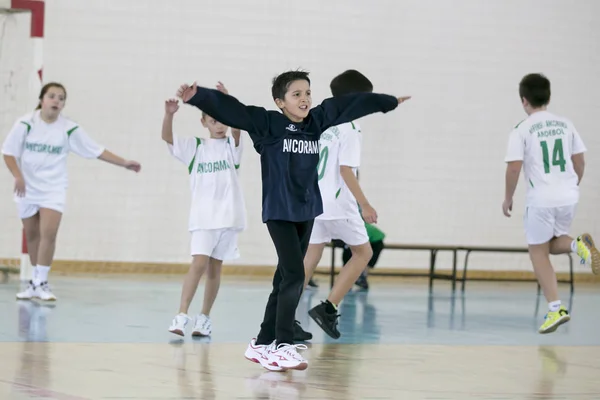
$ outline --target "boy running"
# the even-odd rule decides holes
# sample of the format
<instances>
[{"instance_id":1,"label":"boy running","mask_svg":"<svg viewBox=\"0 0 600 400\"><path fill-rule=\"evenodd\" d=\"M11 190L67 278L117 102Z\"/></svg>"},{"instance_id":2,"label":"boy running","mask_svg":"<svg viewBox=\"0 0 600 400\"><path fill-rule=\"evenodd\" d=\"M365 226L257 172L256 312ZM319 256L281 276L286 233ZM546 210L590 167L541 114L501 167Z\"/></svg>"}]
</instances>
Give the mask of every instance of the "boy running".
<instances>
[{"instance_id":1,"label":"boy running","mask_svg":"<svg viewBox=\"0 0 600 400\"><path fill-rule=\"evenodd\" d=\"M548 302L549 309L544 322L539 329L539 333L550 333L570 320L569 312L559 299L556 275L548 255L575 252L582 258L582 263L589 262L595 275L600 272L600 256L590 234L583 234L574 239L568 235L579 198L579 187L584 171L584 158L585 146L573 124L570 120L547 111L551 95L550 81L542 74L528 74L520 81L519 94L524 110L529 116L514 128L509 137L508 148L505 160L507 164L505 184L505 199L502 206L504 215L510 218L513 204L513 198L522 166L527 184L526 207L524 219L525 233L534 272Z\"/></svg>"}]
</instances>

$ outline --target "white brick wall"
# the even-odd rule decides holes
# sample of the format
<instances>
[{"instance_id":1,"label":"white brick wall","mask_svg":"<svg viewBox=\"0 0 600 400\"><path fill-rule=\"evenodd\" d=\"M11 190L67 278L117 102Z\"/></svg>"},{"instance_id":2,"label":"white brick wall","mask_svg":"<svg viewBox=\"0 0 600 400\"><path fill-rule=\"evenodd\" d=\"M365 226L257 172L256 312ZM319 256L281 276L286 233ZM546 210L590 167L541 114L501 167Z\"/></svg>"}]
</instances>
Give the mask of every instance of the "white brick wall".
<instances>
[{"instance_id":1,"label":"white brick wall","mask_svg":"<svg viewBox=\"0 0 600 400\"><path fill-rule=\"evenodd\" d=\"M594 118L600 103L597 97L600 29L594 19L600 12L600 2L518 1L489 2L458 0L450 2L415 0L411 1L307 0L301 2L222 0L218 2L138 0L49 0L46 5L45 80L61 80L70 91L66 112L109 149L142 162L144 171L138 176L102 163L72 158L70 162L71 183L66 214L59 239L57 258L139 261L188 261L187 214L189 205L186 168L171 159L160 137L163 103L181 83L196 80L204 86L223 80L233 94L246 103L274 107L270 95L270 79L284 69L302 67L312 71L314 102L329 96L328 81L344 69L355 68L370 76L378 91L415 97L392 114L369 116L362 121L365 140L361 183L380 215L380 224L391 242L463 244L522 245L523 184L518 188L515 217L506 220L500 211L504 185L504 154L509 130L524 117L517 94L518 81L526 72L545 72L553 82L552 110L574 119L590 151L580 207L572 232L586 230L600 234L595 206L600 198L598 153L600 149ZM242 264L275 264L276 257L261 219L260 163L248 139L242 172L250 227L241 237ZM530 269L527 256L474 255L472 268ZM207 134L199 123L200 112L187 106L177 114L175 130L181 135ZM428 261L426 253L387 252L382 256L381 266L422 267ZM0 173L3 189L10 185L6 172Z\"/></svg>"}]
</instances>

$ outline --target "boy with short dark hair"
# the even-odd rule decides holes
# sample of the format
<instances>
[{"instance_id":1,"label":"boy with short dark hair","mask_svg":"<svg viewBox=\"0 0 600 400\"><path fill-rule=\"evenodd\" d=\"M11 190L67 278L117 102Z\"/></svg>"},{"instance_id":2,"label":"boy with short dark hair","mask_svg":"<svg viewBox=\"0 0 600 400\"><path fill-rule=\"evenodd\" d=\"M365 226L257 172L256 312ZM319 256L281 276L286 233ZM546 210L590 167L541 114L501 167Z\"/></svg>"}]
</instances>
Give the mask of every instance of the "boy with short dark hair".
<instances>
[{"instance_id":1,"label":"boy with short dark hair","mask_svg":"<svg viewBox=\"0 0 600 400\"><path fill-rule=\"evenodd\" d=\"M322 132L332 126L377 112L390 112L406 99L386 95L365 93L324 100L321 104L312 109L311 91L308 73L300 71L289 71L275 77L272 87L272 96L280 112L268 111L262 107L246 106L233 97L211 89L182 85L177 94L186 103L193 105L231 127L247 131L254 144L255 150L261 155L263 208L262 219L266 224L276 249L279 260L273 280L273 288L268 300L263 321L258 336L250 342L245 354L246 358L259 363L269 370L306 369L309 363L297 352L298 345L293 344L295 311L304 285L304 271L303 260L315 217L322 213L323 209L317 178L317 166L319 159L319 138Z\"/></svg>"},{"instance_id":2,"label":"boy with short dark hair","mask_svg":"<svg viewBox=\"0 0 600 400\"><path fill-rule=\"evenodd\" d=\"M551 95L550 81L543 74L529 74L522 79L519 86L519 94L524 110L529 116L516 126L510 134L506 158L505 199L502 206L505 216L510 217L513 204L513 198L522 166L527 184L526 207L524 221L526 238L529 246L529 253L537 279L549 304L549 309L544 322L539 329L539 333L552 333L561 325L570 320L568 310L559 301L556 275L549 258L549 254L559 254L575 252L582 258L582 263L589 262L594 273L600 273L600 254L595 247L592 237L588 233L578 236L575 240L568 235L579 198L579 187L584 171L584 158L585 146L572 122L547 110Z\"/></svg>"},{"instance_id":3,"label":"boy with short dark hair","mask_svg":"<svg viewBox=\"0 0 600 400\"><path fill-rule=\"evenodd\" d=\"M320 160L318 168L319 187L323 198L323 213L316 218L305 259L306 286L323 255L325 245L335 239L341 240L351 248L352 255L344 267L325 301L309 310L309 315L331 338L338 339L341 335L337 327L339 315L337 313L338 305L365 269L373 254L364 222L377 223L377 213L370 204L362 190L357 178L357 171L360 165L362 140L361 128L356 121L349 121L329 128L320 136ZM353 93L370 93L374 90L371 81L357 70L347 70L334 78L329 86L335 99Z\"/></svg>"}]
</instances>

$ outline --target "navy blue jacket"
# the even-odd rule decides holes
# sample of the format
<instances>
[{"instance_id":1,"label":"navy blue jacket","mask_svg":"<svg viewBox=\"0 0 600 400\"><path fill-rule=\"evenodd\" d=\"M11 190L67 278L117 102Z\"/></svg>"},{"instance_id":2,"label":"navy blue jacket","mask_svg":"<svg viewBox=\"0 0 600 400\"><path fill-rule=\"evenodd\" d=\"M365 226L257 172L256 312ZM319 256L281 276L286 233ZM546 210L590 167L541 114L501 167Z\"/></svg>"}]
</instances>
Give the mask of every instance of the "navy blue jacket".
<instances>
[{"instance_id":1,"label":"navy blue jacket","mask_svg":"<svg viewBox=\"0 0 600 400\"><path fill-rule=\"evenodd\" d=\"M330 127L355 120L376 112L387 112L395 109L398 105L397 97L387 95L368 93L359 93L326 99L319 105L311 109L307 117L300 123L293 122L280 112L267 110L261 107L244 105L232 96L223 94L217 90L198 87L197 92L187 103L200 109L218 121L231 127L247 131L253 141L255 150L260 154L262 173L262 221L279 220L298 222L312 220L323 212L322 198L319 189L317 175L317 166L319 162L319 139L322 133Z\"/></svg>"}]
</instances>

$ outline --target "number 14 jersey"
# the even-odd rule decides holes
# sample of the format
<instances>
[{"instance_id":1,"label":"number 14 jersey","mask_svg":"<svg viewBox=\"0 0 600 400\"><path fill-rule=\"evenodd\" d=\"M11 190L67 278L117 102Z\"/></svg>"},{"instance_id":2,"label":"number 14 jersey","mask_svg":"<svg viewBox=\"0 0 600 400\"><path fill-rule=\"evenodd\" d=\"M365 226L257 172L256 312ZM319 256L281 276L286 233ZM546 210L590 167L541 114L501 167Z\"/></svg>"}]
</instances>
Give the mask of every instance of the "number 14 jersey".
<instances>
[{"instance_id":1,"label":"number 14 jersey","mask_svg":"<svg viewBox=\"0 0 600 400\"><path fill-rule=\"evenodd\" d=\"M319 142L320 150L317 170L319 187L323 203L323 213L315 219L324 220L351 219L361 218L357 202L342 178L340 171L341 166L351 167L356 177L360 161L362 138L359 125L355 122L350 122L331 127L321 134Z\"/></svg>"},{"instance_id":2,"label":"number 14 jersey","mask_svg":"<svg viewBox=\"0 0 600 400\"><path fill-rule=\"evenodd\" d=\"M572 155L585 152L586 148L578 132L569 120L546 111L540 111L532 114L514 128L510 135L505 162L522 161L527 188L526 203L528 207L557 207L576 204L579 200L578 178L571 159Z\"/></svg>"}]
</instances>

